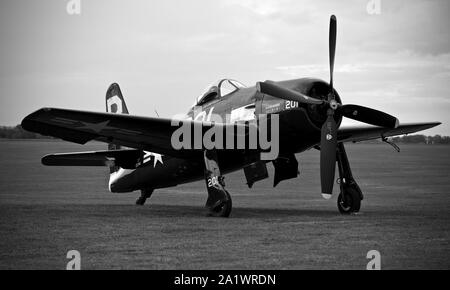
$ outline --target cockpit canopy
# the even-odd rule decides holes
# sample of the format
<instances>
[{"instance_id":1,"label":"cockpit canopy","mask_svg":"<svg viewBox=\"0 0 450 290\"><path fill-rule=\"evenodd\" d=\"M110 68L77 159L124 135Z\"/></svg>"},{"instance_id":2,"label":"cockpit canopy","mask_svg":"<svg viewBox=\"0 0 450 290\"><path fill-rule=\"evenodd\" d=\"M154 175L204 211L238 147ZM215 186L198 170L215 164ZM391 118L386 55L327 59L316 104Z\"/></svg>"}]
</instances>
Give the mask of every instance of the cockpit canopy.
<instances>
[{"instance_id":1,"label":"cockpit canopy","mask_svg":"<svg viewBox=\"0 0 450 290\"><path fill-rule=\"evenodd\" d=\"M204 92L197 98L196 102L196 106L200 106L215 99L217 99L229 95L242 88L245 88L246 86L239 82L235 80L229 79L222 79L215 82L206 88Z\"/></svg>"}]
</instances>

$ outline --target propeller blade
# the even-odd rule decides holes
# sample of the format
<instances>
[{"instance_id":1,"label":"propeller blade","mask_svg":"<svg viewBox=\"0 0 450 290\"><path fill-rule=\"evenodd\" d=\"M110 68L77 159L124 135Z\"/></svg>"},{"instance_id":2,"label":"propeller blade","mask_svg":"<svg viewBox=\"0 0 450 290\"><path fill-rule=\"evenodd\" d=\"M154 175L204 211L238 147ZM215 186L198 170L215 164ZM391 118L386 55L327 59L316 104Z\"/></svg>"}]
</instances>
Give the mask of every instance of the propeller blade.
<instances>
[{"instance_id":1,"label":"propeller blade","mask_svg":"<svg viewBox=\"0 0 450 290\"><path fill-rule=\"evenodd\" d=\"M323 125L321 129L320 154L320 172L321 180L322 196L326 199L331 198L333 188L335 173L336 158L337 138L337 125L334 119L333 114L329 112L328 117L326 121Z\"/></svg>"},{"instance_id":2,"label":"propeller blade","mask_svg":"<svg viewBox=\"0 0 450 290\"><path fill-rule=\"evenodd\" d=\"M270 81L264 82L257 82L256 87L259 92L265 94L273 96L282 99L307 104L313 104L318 105L323 104L323 101L321 100L309 97L303 94L290 89L283 88Z\"/></svg>"},{"instance_id":3,"label":"propeller blade","mask_svg":"<svg viewBox=\"0 0 450 290\"><path fill-rule=\"evenodd\" d=\"M334 71L335 53L336 47L337 27L337 21L335 15L332 15L330 19L329 38L329 49L330 79L331 92L333 93L333 77Z\"/></svg>"},{"instance_id":4,"label":"propeller blade","mask_svg":"<svg viewBox=\"0 0 450 290\"><path fill-rule=\"evenodd\" d=\"M349 105L344 105L338 108L338 113L348 118L359 121L369 124L382 127L391 128L397 128L399 124L399 120L395 117L383 112L373 109L357 105L347 104Z\"/></svg>"}]
</instances>

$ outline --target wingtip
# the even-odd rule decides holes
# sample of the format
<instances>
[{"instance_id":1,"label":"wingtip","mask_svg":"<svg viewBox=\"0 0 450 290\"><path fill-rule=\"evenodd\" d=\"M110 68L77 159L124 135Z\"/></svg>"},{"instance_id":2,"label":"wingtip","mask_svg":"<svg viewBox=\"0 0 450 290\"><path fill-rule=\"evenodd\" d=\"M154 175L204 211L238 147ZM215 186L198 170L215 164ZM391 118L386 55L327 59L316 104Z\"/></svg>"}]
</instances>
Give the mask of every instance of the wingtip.
<instances>
[{"instance_id":1,"label":"wingtip","mask_svg":"<svg viewBox=\"0 0 450 290\"><path fill-rule=\"evenodd\" d=\"M398 128L400 124L399 119L397 118L395 118L395 123L394 128Z\"/></svg>"},{"instance_id":2,"label":"wingtip","mask_svg":"<svg viewBox=\"0 0 450 290\"><path fill-rule=\"evenodd\" d=\"M34 112L30 114L29 114L25 117L23 118L21 122L21 126L23 129L28 131L27 127L31 120L33 115L34 115L41 110L38 110Z\"/></svg>"},{"instance_id":3,"label":"wingtip","mask_svg":"<svg viewBox=\"0 0 450 290\"><path fill-rule=\"evenodd\" d=\"M432 122L428 123L428 129L438 126L442 124L442 122L441 122L435 121L437 122Z\"/></svg>"},{"instance_id":4,"label":"wingtip","mask_svg":"<svg viewBox=\"0 0 450 290\"><path fill-rule=\"evenodd\" d=\"M43 113L47 113L51 112L53 108L47 107L43 107L31 113L25 117L23 119L21 122L21 127L26 130L29 131L33 132L33 131L30 126L36 118L36 116L38 116Z\"/></svg>"}]
</instances>

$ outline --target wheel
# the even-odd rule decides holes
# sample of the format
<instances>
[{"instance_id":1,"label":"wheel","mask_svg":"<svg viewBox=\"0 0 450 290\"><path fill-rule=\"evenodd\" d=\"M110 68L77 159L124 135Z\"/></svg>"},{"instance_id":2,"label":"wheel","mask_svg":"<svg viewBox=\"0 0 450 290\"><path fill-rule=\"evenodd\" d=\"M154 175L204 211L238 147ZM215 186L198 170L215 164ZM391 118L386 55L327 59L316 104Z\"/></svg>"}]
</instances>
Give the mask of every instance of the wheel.
<instances>
[{"instance_id":1,"label":"wheel","mask_svg":"<svg viewBox=\"0 0 450 290\"><path fill-rule=\"evenodd\" d=\"M342 214L349 214L357 212L359 212L361 204L361 200L359 192L354 188L353 187L349 187L344 189L344 192L339 194L337 203L339 211ZM343 194L345 194L345 200L344 202Z\"/></svg>"},{"instance_id":2,"label":"wheel","mask_svg":"<svg viewBox=\"0 0 450 290\"><path fill-rule=\"evenodd\" d=\"M224 201L214 208L210 210L208 215L214 217L229 217L230 214L232 209L232 201L231 197L228 192L226 192L227 198L227 199L228 200Z\"/></svg>"}]
</instances>

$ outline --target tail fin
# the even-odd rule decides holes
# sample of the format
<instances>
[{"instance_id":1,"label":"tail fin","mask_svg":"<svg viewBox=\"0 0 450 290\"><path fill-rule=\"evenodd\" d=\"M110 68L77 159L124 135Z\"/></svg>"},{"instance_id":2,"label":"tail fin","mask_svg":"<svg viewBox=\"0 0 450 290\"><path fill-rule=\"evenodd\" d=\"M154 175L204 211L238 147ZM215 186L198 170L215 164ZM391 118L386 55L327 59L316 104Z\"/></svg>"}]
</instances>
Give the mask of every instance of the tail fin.
<instances>
[{"instance_id":1,"label":"tail fin","mask_svg":"<svg viewBox=\"0 0 450 290\"><path fill-rule=\"evenodd\" d=\"M129 114L129 112L122 94L119 85L116 83L111 84L106 93L106 112L120 114ZM117 150L121 149L121 146L109 142L108 146L108 150ZM110 173L116 172L119 168L116 166L110 166Z\"/></svg>"},{"instance_id":2,"label":"tail fin","mask_svg":"<svg viewBox=\"0 0 450 290\"><path fill-rule=\"evenodd\" d=\"M119 86L117 83L112 83L114 84L111 84L107 91L106 96L106 111L112 113L125 114L129 114L128 109L125 102Z\"/></svg>"}]
</instances>

